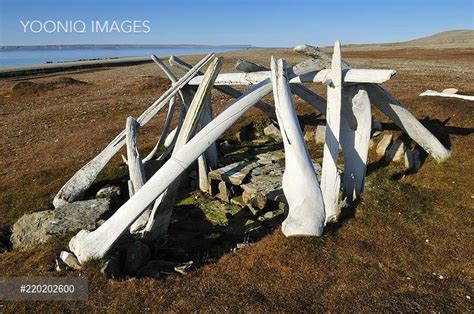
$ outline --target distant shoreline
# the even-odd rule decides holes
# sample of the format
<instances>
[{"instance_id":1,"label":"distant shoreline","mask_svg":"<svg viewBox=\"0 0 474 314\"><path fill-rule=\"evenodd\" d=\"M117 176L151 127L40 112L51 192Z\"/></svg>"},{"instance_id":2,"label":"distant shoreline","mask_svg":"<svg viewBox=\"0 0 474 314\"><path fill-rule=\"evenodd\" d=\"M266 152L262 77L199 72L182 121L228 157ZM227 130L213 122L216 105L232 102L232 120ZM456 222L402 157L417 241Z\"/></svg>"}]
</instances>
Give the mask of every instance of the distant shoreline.
<instances>
[{"instance_id":1,"label":"distant shoreline","mask_svg":"<svg viewBox=\"0 0 474 314\"><path fill-rule=\"evenodd\" d=\"M253 49L260 48L250 45L205 45L183 44L140 44L136 45L132 44L67 44L65 45L38 45L16 46L0 46L0 51L30 50L58 50L81 49L189 49L212 48L220 49L224 48L235 49Z\"/></svg>"}]
</instances>

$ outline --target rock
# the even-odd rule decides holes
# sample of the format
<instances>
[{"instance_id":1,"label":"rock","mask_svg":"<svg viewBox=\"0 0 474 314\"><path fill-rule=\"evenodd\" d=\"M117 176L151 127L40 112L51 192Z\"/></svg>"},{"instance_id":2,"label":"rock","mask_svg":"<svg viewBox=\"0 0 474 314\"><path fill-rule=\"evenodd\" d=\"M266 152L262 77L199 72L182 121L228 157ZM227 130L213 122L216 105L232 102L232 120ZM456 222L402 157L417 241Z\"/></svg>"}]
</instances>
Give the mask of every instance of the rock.
<instances>
[{"instance_id":1,"label":"rock","mask_svg":"<svg viewBox=\"0 0 474 314\"><path fill-rule=\"evenodd\" d=\"M111 185L107 185L103 187L96 193L96 197L99 198L108 198L112 199L117 197L121 195L121 192L120 187Z\"/></svg>"},{"instance_id":2,"label":"rock","mask_svg":"<svg viewBox=\"0 0 474 314\"><path fill-rule=\"evenodd\" d=\"M322 124L318 124L320 125L317 125L315 135L315 140L317 144L321 144L325 143L326 131L326 125Z\"/></svg>"},{"instance_id":3,"label":"rock","mask_svg":"<svg viewBox=\"0 0 474 314\"><path fill-rule=\"evenodd\" d=\"M263 165L265 165L273 163L277 163L284 160L285 159L285 155L283 150L274 150L276 151L272 151L258 154L256 156L258 160L258 164Z\"/></svg>"},{"instance_id":4,"label":"rock","mask_svg":"<svg viewBox=\"0 0 474 314\"><path fill-rule=\"evenodd\" d=\"M405 148L405 147L404 143L400 140L396 140L392 145L386 152L384 156L384 158L388 161L396 161L394 162L400 161L404 158Z\"/></svg>"},{"instance_id":5,"label":"rock","mask_svg":"<svg viewBox=\"0 0 474 314\"><path fill-rule=\"evenodd\" d=\"M12 232L11 241L15 249L29 249L46 242L52 238L81 230L94 230L97 226L96 222L103 213L107 212L110 208L110 201L107 199L93 199L95 200L80 201L64 205L54 210L47 210L24 215L13 225Z\"/></svg>"},{"instance_id":6,"label":"rock","mask_svg":"<svg viewBox=\"0 0 474 314\"><path fill-rule=\"evenodd\" d=\"M227 183L224 181L220 181L218 185L219 192L218 197L223 201L228 203L230 201L231 193L229 188L228 190Z\"/></svg>"},{"instance_id":7,"label":"rock","mask_svg":"<svg viewBox=\"0 0 474 314\"><path fill-rule=\"evenodd\" d=\"M393 138L393 136L390 132L390 134L387 134L383 135L382 139L381 139L376 148L376 152L378 156L384 156L387 149L392 142Z\"/></svg>"},{"instance_id":8,"label":"rock","mask_svg":"<svg viewBox=\"0 0 474 314\"><path fill-rule=\"evenodd\" d=\"M416 171L421 167L420 152L418 149L414 148L415 149L407 149L404 156L404 163L407 170Z\"/></svg>"},{"instance_id":9,"label":"rock","mask_svg":"<svg viewBox=\"0 0 474 314\"><path fill-rule=\"evenodd\" d=\"M116 279L121 277L121 269L120 260L118 256L112 256L106 260L100 271L104 274L107 278Z\"/></svg>"},{"instance_id":10,"label":"rock","mask_svg":"<svg viewBox=\"0 0 474 314\"><path fill-rule=\"evenodd\" d=\"M304 136L304 140L308 142L309 142L315 139L316 133L315 129L314 131L310 130L312 131L305 131Z\"/></svg>"},{"instance_id":11,"label":"rock","mask_svg":"<svg viewBox=\"0 0 474 314\"><path fill-rule=\"evenodd\" d=\"M229 165L213 170L209 172L208 176L210 180L221 180L225 181L234 185L240 185L245 180L248 175L254 168L258 166L258 163L253 162L249 162L244 160L244 161L233 163Z\"/></svg>"},{"instance_id":12,"label":"rock","mask_svg":"<svg viewBox=\"0 0 474 314\"><path fill-rule=\"evenodd\" d=\"M256 215L262 210L266 207L267 201L267 200L266 196L257 192L257 193L253 194L246 191L244 191L242 195L242 198L244 202L249 208L254 215Z\"/></svg>"},{"instance_id":13,"label":"rock","mask_svg":"<svg viewBox=\"0 0 474 314\"><path fill-rule=\"evenodd\" d=\"M456 94L458 91L458 89L454 88L446 88L448 89L444 89L443 88L442 93L452 94Z\"/></svg>"},{"instance_id":14,"label":"rock","mask_svg":"<svg viewBox=\"0 0 474 314\"><path fill-rule=\"evenodd\" d=\"M232 198L231 197L230 203L233 204L237 205L244 208L245 204L243 201L242 195L240 195Z\"/></svg>"},{"instance_id":15,"label":"rock","mask_svg":"<svg viewBox=\"0 0 474 314\"><path fill-rule=\"evenodd\" d=\"M137 272L137 276L142 277L147 277L157 279L160 277L160 271L162 263L162 262L156 260L152 260L147 263L144 267L140 268Z\"/></svg>"},{"instance_id":16,"label":"rock","mask_svg":"<svg viewBox=\"0 0 474 314\"><path fill-rule=\"evenodd\" d=\"M149 246L139 241L134 241L129 244L126 251L126 255L124 268L124 272L129 275L135 275L138 270L147 264L150 259L150 251Z\"/></svg>"},{"instance_id":17,"label":"rock","mask_svg":"<svg viewBox=\"0 0 474 314\"><path fill-rule=\"evenodd\" d=\"M268 126L264 128L264 134L272 138L277 142L282 142L282 137L279 128L272 123Z\"/></svg>"},{"instance_id":18,"label":"rock","mask_svg":"<svg viewBox=\"0 0 474 314\"><path fill-rule=\"evenodd\" d=\"M68 267L73 269L78 270L82 269L82 267L78 260L74 254L66 251L62 251L60 254L60 258Z\"/></svg>"},{"instance_id":19,"label":"rock","mask_svg":"<svg viewBox=\"0 0 474 314\"><path fill-rule=\"evenodd\" d=\"M191 269L193 265L193 261L188 261L190 262L187 262L175 267L174 270L179 273L183 275L187 274Z\"/></svg>"}]
</instances>

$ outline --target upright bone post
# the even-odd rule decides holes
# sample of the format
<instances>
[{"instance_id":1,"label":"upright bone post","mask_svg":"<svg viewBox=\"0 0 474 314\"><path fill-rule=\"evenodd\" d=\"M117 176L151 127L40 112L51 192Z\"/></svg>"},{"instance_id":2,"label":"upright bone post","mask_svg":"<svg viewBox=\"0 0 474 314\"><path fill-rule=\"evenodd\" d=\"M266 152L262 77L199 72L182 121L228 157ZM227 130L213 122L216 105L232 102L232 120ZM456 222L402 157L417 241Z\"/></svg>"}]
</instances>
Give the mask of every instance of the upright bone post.
<instances>
[{"instance_id":1,"label":"upright bone post","mask_svg":"<svg viewBox=\"0 0 474 314\"><path fill-rule=\"evenodd\" d=\"M342 114L346 115L346 119L341 119L341 126L340 141L342 148L344 160L344 173L342 182L343 188L343 194L347 202L350 202L359 197L363 190L365 176L371 129L371 111L370 100L367 93L362 86L344 87L342 91L342 105L346 110L342 109ZM351 126L347 121L354 120Z\"/></svg>"},{"instance_id":2,"label":"upright bone post","mask_svg":"<svg viewBox=\"0 0 474 314\"><path fill-rule=\"evenodd\" d=\"M289 206L289 212L287 217L282 224L282 232L287 236L320 236L323 232L325 221L325 213L322 195L310 157L306 147L298 120L291 97L290 89L286 72L286 63L283 59L279 59L277 64L276 60L272 57L271 63L273 90L276 112L283 140L285 152L285 169L282 180L282 187Z\"/></svg>"},{"instance_id":3,"label":"upright bone post","mask_svg":"<svg viewBox=\"0 0 474 314\"><path fill-rule=\"evenodd\" d=\"M321 187L324 201L326 216L326 222L330 222L338 218L339 212L339 201L340 179L337 169L339 146L340 125L341 115L342 85L342 70L341 65L340 42L336 41L334 47L331 72L327 82L327 101L326 120L327 124L326 129L326 139L324 147L323 158L321 182Z\"/></svg>"}]
</instances>

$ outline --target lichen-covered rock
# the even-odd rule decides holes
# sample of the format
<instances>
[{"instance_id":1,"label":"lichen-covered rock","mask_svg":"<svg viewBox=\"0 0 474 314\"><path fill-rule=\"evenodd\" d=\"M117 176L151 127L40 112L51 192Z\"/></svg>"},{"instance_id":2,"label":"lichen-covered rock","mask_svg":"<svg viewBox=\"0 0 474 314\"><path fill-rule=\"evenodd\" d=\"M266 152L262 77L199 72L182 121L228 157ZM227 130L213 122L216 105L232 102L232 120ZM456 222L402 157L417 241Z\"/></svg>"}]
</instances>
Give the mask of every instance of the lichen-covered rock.
<instances>
[{"instance_id":1,"label":"lichen-covered rock","mask_svg":"<svg viewBox=\"0 0 474 314\"><path fill-rule=\"evenodd\" d=\"M33 248L48 241L54 237L63 235L81 230L92 230L97 227L96 222L103 213L107 212L110 208L110 201L107 199L96 199L94 200L80 201L64 205L54 210L41 211L23 215L13 226L11 240L14 249L20 249L20 250Z\"/></svg>"},{"instance_id":2,"label":"lichen-covered rock","mask_svg":"<svg viewBox=\"0 0 474 314\"><path fill-rule=\"evenodd\" d=\"M96 193L96 197L99 198L113 198L117 197L121 195L121 192L120 187L111 185L107 185L103 187Z\"/></svg>"}]
</instances>

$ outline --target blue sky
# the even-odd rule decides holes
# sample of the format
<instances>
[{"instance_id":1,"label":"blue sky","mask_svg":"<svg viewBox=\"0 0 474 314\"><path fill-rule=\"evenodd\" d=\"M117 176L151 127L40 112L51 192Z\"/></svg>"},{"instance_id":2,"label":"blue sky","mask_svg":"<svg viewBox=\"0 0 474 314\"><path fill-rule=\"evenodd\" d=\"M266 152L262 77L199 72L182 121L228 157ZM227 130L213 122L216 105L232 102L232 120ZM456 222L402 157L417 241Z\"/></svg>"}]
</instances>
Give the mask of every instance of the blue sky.
<instances>
[{"instance_id":1,"label":"blue sky","mask_svg":"<svg viewBox=\"0 0 474 314\"><path fill-rule=\"evenodd\" d=\"M278 47L292 46L303 43L311 43L317 45L330 45L335 39L339 39L344 43L368 43L402 41L454 29L474 29L474 0L408 0L402 1L384 0L336 1L302 0L220 0L113 0L0 0L0 45L81 44L85 43L108 44L136 44L141 43L154 44L177 43L200 44L249 44L257 46ZM150 33L92 33L88 28L86 33L40 33L24 32L20 20L84 21L88 27L91 20L106 21L149 20L151 29Z\"/></svg>"}]
</instances>

